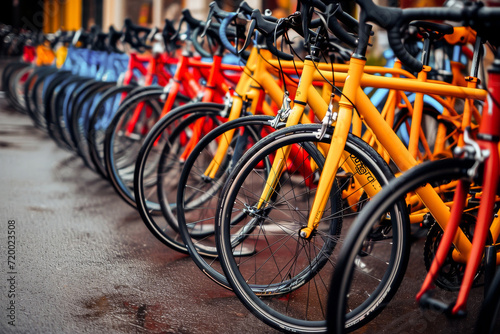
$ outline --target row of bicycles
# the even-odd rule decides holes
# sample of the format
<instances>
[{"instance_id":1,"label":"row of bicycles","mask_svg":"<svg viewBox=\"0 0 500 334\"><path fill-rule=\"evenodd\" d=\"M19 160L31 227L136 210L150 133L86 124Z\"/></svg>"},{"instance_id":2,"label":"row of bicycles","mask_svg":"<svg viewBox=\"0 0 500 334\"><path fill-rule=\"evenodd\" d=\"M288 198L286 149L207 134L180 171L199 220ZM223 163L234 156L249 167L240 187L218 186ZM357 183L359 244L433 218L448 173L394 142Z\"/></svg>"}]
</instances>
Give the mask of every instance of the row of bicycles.
<instances>
[{"instance_id":1,"label":"row of bicycles","mask_svg":"<svg viewBox=\"0 0 500 334\"><path fill-rule=\"evenodd\" d=\"M23 53L23 49L27 41L31 40L36 37L37 34L31 31L14 29L12 26L3 24L0 23L0 55L9 57L14 56L21 56Z\"/></svg>"},{"instance_id":2,"label":"row of bicycles","mask_svg":"<svg viewBox=\"0 0 500 334\"><path fill-rule=\"evenodd\" d=\"M475 331L494 333L500 302L500 275L495 274L500 226L498 215L498 170L500 55L497 51L500 9L485 7L481 2L459 3L446 7L405 9L377 6L370 0L358 0L359 21L345 12L337 1L299 0L295 13L280 19L242 3L236 12L225 12L212 2L207 20L196 20L185 9L177 26L168 20L162 29L140 27L127 20L121 30L57 33L51 42L31 49L33 56L6 67L1 82L12 105L32 118L35 125L48 133L61 148L73 151L96 174L108 180L122 199L137 210L152 234L168 247L190 255L202 272L217 284L232 291L255 316L277 330L302 333L354 331L366 325L384 310L403 283L414 238L425 239L423 254L427 276L416 298L421 307L435 309L451 317L465 317L470 289L484 286L484 300ZM383 54L385 66L367 65L367 55L373 41L387 37L390 47ZM438 297L441 290L459 295L450 302ZM484 72L483 63L493 57L488 73Z\"/></svg>"}]
</instances>

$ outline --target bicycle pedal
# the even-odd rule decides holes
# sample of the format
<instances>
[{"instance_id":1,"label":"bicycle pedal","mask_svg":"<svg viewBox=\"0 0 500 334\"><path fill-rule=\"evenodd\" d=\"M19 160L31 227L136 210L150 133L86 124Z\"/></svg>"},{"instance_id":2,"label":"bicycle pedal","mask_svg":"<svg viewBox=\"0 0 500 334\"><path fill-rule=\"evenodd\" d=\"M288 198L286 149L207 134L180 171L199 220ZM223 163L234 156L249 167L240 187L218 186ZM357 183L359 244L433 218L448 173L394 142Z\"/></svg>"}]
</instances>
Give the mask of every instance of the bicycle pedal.
<instances>
[{"instance_id":1,"label":"bicycle pedal","mask_svg":"<svg viewBox=\"0 0 500 334\"><path fill-rule=\"evenodd\" d=\"M135 133L124 133L124 134L126 138L134 141L138 141L144 137L140 135Z\"/></svg>"},{"instance_id":2,"label":"bicycle pedal","mask_svg":"<svg viewBox=\"0 0 500 334\"><path fill-rule=\"evenodd\" d=\"M215 230L215 226L212 224L202 224L204 225L198 224L187 224L188 229L193 229L189 231L190 236L195 239L202 239L214 234Z\"/></svg>"},{"instance_id":3,"label":"bicycle pedal","mask_svg":"<svg viewBox=\"0 0 500 334\"><path fill-rule=\"evenodd\" d=\"M238 247L238 249L233 251L233 256L238 257L248 256L253 255L256 253L256 249L255 248L245 247Z\"/></svg>"},{"instance_id":4,"label":"bicycle pedal","mask_svg":"<svg viewBox=\"0 0 500 334\"><path fill-rule=\"evenodd\" d=\"M461 310L454 314L452 312L454 305L455 307L455 302L448 304L442 301L433 298L433 294L432 291L427 291L429 292L424 293L420 299L419 304L421 308L440 312L444 314L449 318L462 318L466 316L468 312Z\"/></svg>"}]
</instances>

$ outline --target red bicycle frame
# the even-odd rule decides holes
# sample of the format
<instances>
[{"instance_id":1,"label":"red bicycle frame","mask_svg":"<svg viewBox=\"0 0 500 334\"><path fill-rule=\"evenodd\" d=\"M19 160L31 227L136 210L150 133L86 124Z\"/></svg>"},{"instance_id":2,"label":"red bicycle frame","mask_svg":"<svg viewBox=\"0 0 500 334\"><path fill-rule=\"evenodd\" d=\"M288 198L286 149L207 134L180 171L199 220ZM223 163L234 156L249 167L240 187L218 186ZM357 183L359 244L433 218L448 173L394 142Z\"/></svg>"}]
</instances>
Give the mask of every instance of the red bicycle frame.
<instances>
[{"instance_id":1,"label":"red bicycle frame","mask_svg":"<svg viewBox=\"0 0 500 334\"><path fill-rule=\"evenodd\" d=\"M455 315L465 311L467 301L474 279L483 256L486 240L492 220L499 178L499 148L498 144L500 140L500 67L498 66L488 71L488 92L487 105L483 112L478 135L475 141L479 147L474 151L481 156L477 161L484 159L483 168L482 194L472 243L471 252L466 267L457 300L450 312ZM435 257L421 289L416 297L418 302L431 287L432 283L437 276L441 265L448 255L449 250L460 223L469 188L470 182L466 180L460 180L455 192L449 225L444 232ZM491 235L499 235L497 231Z\"/></svg>"}]
</instances>

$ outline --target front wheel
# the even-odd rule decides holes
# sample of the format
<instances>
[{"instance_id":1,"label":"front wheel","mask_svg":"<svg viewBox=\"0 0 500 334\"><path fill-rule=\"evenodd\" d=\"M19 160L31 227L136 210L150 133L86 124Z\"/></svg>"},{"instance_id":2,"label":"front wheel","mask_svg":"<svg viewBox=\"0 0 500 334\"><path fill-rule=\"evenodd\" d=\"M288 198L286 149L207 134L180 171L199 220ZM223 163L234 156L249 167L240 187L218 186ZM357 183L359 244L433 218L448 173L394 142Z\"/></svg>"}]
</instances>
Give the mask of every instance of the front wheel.
<instances>
[{"instance_id":1,"label":"front wheel","mask_svg":"<svg viewBox=\"0 0 500 334\"><path fill-rule=\"evenodd\" d=\"M450 180L454 180L467 176L466 171L471 165L471 161L455 160L450 159L424 163L408 171L385 187L364 209L353 224L344 242L331 283L337 289L331 290L329 299L328 312L329 332L334 333L341 333L357 329L378 315L389 302L396 292L403 278L408 261L409 243L409 216L405 213L407 208L411 206L413 218L418 218L415 209L415 203L411 201L415 190L427 184L450 184ZM446 192L441 194L442 198L450 195ZM410 205L406 206L405 197Z\"/></svg>"},{"instance_id":2,"label":"front wheel","mask_svg":"<svg viewBox=\"0 0 500 334\"><path fill-rule=\"evenodd\" d=\"M379 187L388 183L393 176L388 166L376 152L359 138L350 135L343 150L343 157L329 193L320 224L308 239L299 236L300 229L306 226L316 192L319 176L324 164L323 152L327 152L332 133L332 129L319 141L316 136L321 125L300 125L284 129L267 136L245 154L228 178L220 197L217 214L217 244L222 268L232 288L243 303L255 316L277 329L305 333L326 332L326 308L328 295L331 289L330 281L338 260L338 245L344 243L345 231L349 230L352 219L360 212L368 198L363 190L367 187ZM289 148L290 152L282 170L270 170L269 175L278 177L275 183L263 175L262 162L268 159L273 161L278 152ZM273 184L268 195L262 193L266 184ZM363 177L369 181L363 185L355 183ZM265 205L257 205L262 201L261 196L266 196Z\"/></svg>"},{"instance_id":3,"label":"front wheel","mask_svg":"<svg viewBox=\"0 0 500 334\"><path fill-rule=\"evenodd\" d=\"M251 147L263 136L274 131L269 122L273 118L268 116L249 116L235 119L218 127L205 136L193 150L184 164L177 189L177 204L176 208L179 232L189 251L190 256L203 273L223 287L230 289L228 282L223 274L218 260L215 241L215 214L221 191L225 182L231 171L247 150ZM221 158L219 149L223 145L228 145ZM263 173L270 168L269 164L261 165Z\"/></svg>"},{"instance_id":4,"label":"front wheel","mask_svg":"<svg viewBox=\"0 0 500 334\"><path fill-rule=\"evenodd\" d=\"M160 118L164 104L163 99L163 90L159 88L157 90L151 91L146 91L133 96L122 103L117 111L114 115L106 130L104 145L104 159L108 177L114 188L121 197L132 207L136 207L134 195L134 170L137 157L147 135L154 125ZM178 93L173 107L189 102L188 98Z\"/></svg>"},{"instance_id":5,"label":"front wheel","mask_svg":"<svg viewBox=\"0 0 500 334\"><path fill-rule=\"evenodd\" d=\"M147 135L138 154L134 170L134 180L133 189L136 206L144 222L153 235L166 245L181 252L187 252L186 248L179 233L178 225L176 217L176 199L178 183L184 162L191 150L190 144L194 144L216 125L224 121L220 115L226 106L221 104L209 103L198 103L182 106L173 110L158 122ZM205 125L201 130L193 126L201 121Z\"/></svg>"}]
</instances>

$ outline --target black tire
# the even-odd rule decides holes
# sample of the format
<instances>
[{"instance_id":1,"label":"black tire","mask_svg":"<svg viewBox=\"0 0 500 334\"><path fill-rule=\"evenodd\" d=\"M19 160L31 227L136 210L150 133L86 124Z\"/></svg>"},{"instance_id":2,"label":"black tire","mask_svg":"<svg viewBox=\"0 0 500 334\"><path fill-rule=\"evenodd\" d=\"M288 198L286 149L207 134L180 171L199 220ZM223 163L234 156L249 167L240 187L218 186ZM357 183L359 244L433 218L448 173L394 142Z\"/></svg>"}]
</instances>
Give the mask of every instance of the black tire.
<instances>
[{"instance_id":1,"label":"black tire","mask_svg":"<svg viewBox=\"0 0 500 334\"><path fill-rule=\"evenodd\" d=\"M54 88L50 101L47 102L51 104L49 110L50 114L51 124L49 128L49 133L56 143L62 148L69 150L74 150L65 135L65 130L66 124L64 118L65 101L68 94L70 94L69 89L71 87L75 84L79 84L84 82L88 79L81 77L71 75Z\"/></svg>"},{"instance_id":2,"label":"black tire","mask_svg":"<svg viewBox=\"0 0 500 334\"><path fill-rule=\"evenodd\" d=\"M92 163L88 149L88 144L87 137L89 121L91 116L90 114L93 104L98 98L99 94L100 94L111 87L115 87L116 83L110 82L98 82L84 91L83 91L77 101L73 108L71 122L72 130L73 136L74 134L75 145L77 152L82 158L85 165L91 170L95 171L93 162Z\"/></svg>"},{"instance_id":3,"label":"black tire","mask_svg":"<svg viewBox=\"0 0 500 334\"><path fill-rule=\"evenodd\" d=\"M481 306L474 333L477 334L492 334L499 333L500 327L500 271L497 270L494 278L490 286L487 294Z\"/></svg>"},{"instance_id":4,"label":"black tire","mask_svg":"<svg viewBox=\"0 0 500 334\"><path fill-rule=\"evenodd\" d=\"M307 223L310 207L314 198L318 173L323 164L323 158L316 146L320 144L316 136L321 125L300 125L280 130L266 137L246 153L232 172L222 191L217 213L217 238L219 257L225 275L240 301L258 318L273 327L280 330L307 333L326 332L326 304L330 289L329 285L338 255L337 244L343 242L344 235L350 224L349 217L357 214L366 200L362 195L361 187L345 197L344 192L349 190L352 175L346 174L345 162L352 162L356 167L354 172L369 176L370 186L387 184L393 176L388 166L374 150L359 138L350 135L344 149L346 153L334 180L321 223L309 239L298 236L300 231ZM266 179L261 176L258 167L261 160L292 144L296 145L297 153L291 154L289 159L296 159L294 166L287 162L287 168L280 176L277 188L273 190L274 196L264 208L258 209L254 204L258 202ZM299 171L310 158L314 159L318 169ZM356 195L359 200L351 207L339 204ZM331 141L332 129L320 140L326 144ZM253 185L253 180L259 184Z\"/></svg>"},{"instance_id":5,"label":"black tire","mask_svg":"<svg viewBox=\"0 0 500 334\"><path fill-rule=\"evenodd\" d=\"M39 93L41 96L41 91L40 87L43 87L43 82L46 76L58 70L52 67L39 67L32 72L30 76L26 81L24 87L24 93L26 105L26 109L28 113L33 120L36 127L43 129L45 128L43 113L41 115L37 109L38 103L37 103Z\"/></svg>"},{"instance_id":6,"label":"black tire","mask_svg":"<svg viewBox=\"0 0 500 334\"><path fill-rule=\"evenodd\" d=\"M46 131L47 127L44 108L43 99L44 88L46 83L46 79L58 72L57 68L49 67L44 71L38 74L38 78L36 80L30 93L29 98L30 104L32 108L32 116L34 120L38 127Z\"/></svg>"},{"instance_id":7,"label":"black tire","mask_svg":"<svg viewBox=\"0 0 500 334\"><path fill-rule=\"evenodd\" d=\"M46 128L47 132L52 139L57 140L54 135L55 127L55 122L52 118L55 112L51 110L52 106L51 102L58 88L67 78L67 76L72 72L66 71L59 71L51 81L46 89L46 92L43 98L44 110L45 114L44 116L46 124Z\"/></svg>"},{"instance_id":8,"label":"black tire","mask_svg":"<svg viewBox=\"0 0 500 334\"><path fill-rule=\"evenodd\" d=\"M204 274L225 288L231 289L223 273L218 261L215 239L215 213L221 190L232 169L249 147L258 141L262 133L270 133L274 131L269 122L274 118L267 116L251 116L239 118L218 127L205 136L195 147L184 164L177 189L176 211L179 231L192 259ZM214 177L209 178L204 174L208 166L213 160L218 141L227 134L232 137L226 154L221 162L217 172ZM234 131L234 136L229 134Z\"/></svg>"},{"instance_id":9,"label":"black tire","mask_svg":"<svg viewBox=\"0 0 500 334\"><path fill-rule=\"evenodd\" d=\"M68 115L67 118L68 123L65 126L66 131L71 141L71 145L75 153L79 154L78 150L77 139L75 131L74 117L78 117L74 114L78 111L78 106L86 95L87 91L93 91L97 87L103 83L93 79L89 79L82 84L71 91L70 98L68 101L67 108Z\"/></svg>"},{"instance_id":10,"label":"black tire","mask_svg":"<svg viewBox=\"0 0 500 334\"><path fill-rule=\"evenodd\" d=\"M61 103L62 107L56 111L58 115L58 126L57 128L62 139L71 151L76 152L75 142L71 127L71 121L73 105L74 105L79 94L81 92L97 82L93 79L74 76L69 83L64 86L62 90L60 90L56 97L56 102Z\"/></svg>"},{"instance_id":11,"label":"black tire","mask_svg":"<svg viewBox=\"0 0 500 334\"><path fill-rule=\"evenodd\" d=\"M365 324L379 314L395 294L403 278L408 261L409 243L409 223L407 214L394 214L395 209L404 212L406 205L403 201L407 194L424 185L447 180L453 180L467 176L467 168L471 166L471 161L446 159L438 161L424 163L410 170L391 182L364 208L351 228L340 253L339 260L331 282L337 288L330 292L328 312L329 329L330 333L341 333L354 330ZM377 244L374 235L375 227L391 224L392 244L389 255L384 254L384 246L389 247L383 241ZM370 244L371 253L364 251L363 247ZM382 257L386 258L387 265L380 266ZM362 255L363 266L360 270L359 262ZM363 273L371 270L368 276ZM351 310L347 315L346 309Z\"/></svg>"},{"instance_id":12,"label":"black tire","mask_svg":"<svg viewBox=\"0 0 500 334\"><path fill-rule=\"evenodd\" d=\"M133 96L122 103L106 130L104 150L105 163L108 177L117 193L132 207L136 207L136 202L134 196L134 171L138 154L149 131L159 119L162 111L163 102L161 98L163 94L163 90L159 88L157 90L144 92ZM136 112L135 107L141 107L137 123L132 129L128 128L129 122ZM188 102L188 98L178 93L175 105Z\"/></svg>"},{"instance_id":13,"label":"black tire","mask_svg":"<svg viewBox=\"0 0 500 334\"><path fill-rule=\"evenodd\" d=\"M107 174L104 162L104 134L111 117L116 111L124 100L134 90L135 86L126 85L128 86L119 86L113 87L104 92L91 112L91 116L87 135L88 141L88 149L93 166L98 173L105 178L107 178Z\"/></svg>"},{"instance_id":14,"label":"black tire","mask_svg":"<svg viewBox=\"0 0 500 334\"><path fill-rule=\"evenodd\" d=\"M137 209L146 225L156 238L166 245L181 252L188 252L178 232L175 205L178 181L182 168L183 162L178 156L184 152L184 143L188 142L191 137L190 125L197 120L210 119L216 124L223 120L219 116L226 106L221 104L209 103L197 103L175 108L154 126L146 138L137 158L134 179L134 190ZM158 197L162 197L166 217L160 215L162 208ZM168 179L161 174L170 172L169 176L176 175ZM158 180L165 189L158 189ZM171 191L168 195L164 192L167 188ZM169 204L174 205L172 209Z\"/></svg>"},{"instance_id":15,"label":"black tire","mask_svg":"<svg viewBox=\"0 0 500 334\"><path fill-rule=\"evenodd\" d=\"M24 94L24 85L25 81L30 74L35 68L29 64L23 63L14 63L5 70L3 74L4 77L3 88L6 92L9 101L14 108L20 112L27 113L26 109L26 105Z\"/></svg>"},{"instance_id":16,"label":"black tire","mask_svg":"<svg viewBox=\"0 0 500 334\"><path fill-rule=\"evenodd\" d=\"M9 83L10 77L15 70L25 67L29 66L31 64L17 61L19 62L12 62L7 64L3 70L1 79L2 81L2 91L8 92L9 87Z\"/></svg>"}]
</instances>

